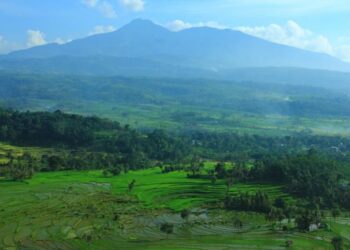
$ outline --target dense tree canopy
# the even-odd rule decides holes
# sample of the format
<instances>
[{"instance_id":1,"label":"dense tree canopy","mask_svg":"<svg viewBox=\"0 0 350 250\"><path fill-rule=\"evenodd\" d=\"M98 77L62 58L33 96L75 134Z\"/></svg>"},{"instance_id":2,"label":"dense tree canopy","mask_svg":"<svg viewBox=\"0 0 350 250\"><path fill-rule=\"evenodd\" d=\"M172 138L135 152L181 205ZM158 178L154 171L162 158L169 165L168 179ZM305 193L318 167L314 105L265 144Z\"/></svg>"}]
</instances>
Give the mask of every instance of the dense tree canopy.
<instances>
[{"instance_id":1,"label":"dense tree canopy","mask_svg":"<svg viewBox=\"0 0 350 250\"><path fill-rule=\"evenodd\" d=\"M175 134L160 130L145 132L138 131L111 121L95 117L86 117L60 112L22 112L0 109L0 141L18 145L42 146L55 148L56 152L39 156L25 156L17 157L11 154L9 162L0 166L0 174L14 180L30 178L35 171L52 171L72 169L104 169L104 175L118 175L123 172L160 165L163 173L184 169L188 170L188 176L192 178L203 178L204 159L219 161L213 169L207 171L207 179L214 183L219 179L225 179L227 184L227 191L236 182L276 182L284 185L287 192L293 195L303 197L321 206L336 207L350 207L350 194L348 182L341 173L342 166L350 159L350 139L339 137L314 136L302 134L282 137L268 137L253 135L243 135L228 133L195 132L183 134ZM268 212L271 201L267 204L267 197L261 193L254 197L242 193L239 199L228 197L227 206L232 208L245 207L249 210ZM279 209L283 208L281 202L277 201L275 206ZM233 162L232 167L228 169L224 162Z\"/></svg>"}]
</instances>

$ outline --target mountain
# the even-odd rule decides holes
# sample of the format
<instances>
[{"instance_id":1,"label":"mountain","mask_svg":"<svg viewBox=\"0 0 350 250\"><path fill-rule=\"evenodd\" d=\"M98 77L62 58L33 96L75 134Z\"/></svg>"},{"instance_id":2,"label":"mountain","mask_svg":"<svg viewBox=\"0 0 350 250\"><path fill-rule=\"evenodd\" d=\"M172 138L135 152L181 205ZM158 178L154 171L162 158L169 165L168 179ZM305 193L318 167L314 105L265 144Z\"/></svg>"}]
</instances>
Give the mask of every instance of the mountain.
<instances>
[{"instance_id":1,"label":"mountain","mask_svg":"<svg viewBox=\"0 0 350 250\"><path fill-rule=\"evenodd\" d=\"M238 31L228 29L222 30L205 27L189 29L177 32L172 32L147 20L137 19L118 30L114 32L91 36L62 45L56 44L51 44L14 52L0 58L0 69L57 73L105 74L158 75L183 76L184 72L191 76L202 74L206 76L214 76L219 73L239 68L284 67L292 67L314 69L320 69L350 72L350 65L328 55L312 52L274 43L251 36Z\"/></svg>"}]
</instances>

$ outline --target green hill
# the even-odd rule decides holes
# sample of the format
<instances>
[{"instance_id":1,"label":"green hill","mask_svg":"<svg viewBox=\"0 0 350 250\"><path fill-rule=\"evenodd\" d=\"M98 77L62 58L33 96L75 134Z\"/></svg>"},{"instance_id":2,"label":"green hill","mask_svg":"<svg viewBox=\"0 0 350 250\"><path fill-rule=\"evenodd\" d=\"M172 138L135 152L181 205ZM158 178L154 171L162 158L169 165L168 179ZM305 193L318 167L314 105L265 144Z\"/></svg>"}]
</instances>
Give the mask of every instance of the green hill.
<instances>
[{"instance_id":1,"label":"green hill","mask_svg":"<svg viewBox=\"0 0 350 250\"><path fill-rule=\"evenodd\" d=\"M21 74L1 72L0 77L0 100L5 106L23 110L43 110L50 111L61 110L67 112L88 115L96 115L108 118L143 129L156 128L164 128L178 131L203 129L207 130L234 131L250 133L277 134L284 134L309 129L317 133L346 134L349 130L350 99L346 93L335 89L331 90L310 86L290 85L286 84L224 81L205 79L136 78L112 77L64 76L57 75Z\"/></svg>"}]
</instances>

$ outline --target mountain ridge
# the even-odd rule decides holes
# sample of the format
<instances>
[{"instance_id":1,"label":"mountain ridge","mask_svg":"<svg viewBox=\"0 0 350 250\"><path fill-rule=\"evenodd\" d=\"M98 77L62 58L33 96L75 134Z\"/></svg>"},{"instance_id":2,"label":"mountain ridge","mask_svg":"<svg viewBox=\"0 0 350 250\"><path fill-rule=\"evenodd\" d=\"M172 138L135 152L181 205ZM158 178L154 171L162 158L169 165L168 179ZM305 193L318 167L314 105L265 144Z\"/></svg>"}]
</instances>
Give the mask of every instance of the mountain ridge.
<instances>
[{"instance_id":1,"label":"mountain ridge","mask_svg":"<svg viewBox=\"0 0 350 250\"><path fill-rule=\"evenodd\" d=\"M350 64L344 62L326 54L317 53L267 41L241 32L229 29L218 29L206 27L191 28L176 32L171 31L148 20L137 19L113 32L95 35L79 39L63 45L51 44L13 52L0 58L0 67L6 69L6 61L20 61L24 59L45 59L62 56L77 57L85 57L102 56L120 58L137 58L151 61L161 64L171 65L184 68L196 68L213 72L238 68L263 67L291 67L350 72ZM120 67L116 64L111 66Z\"/></svg>"}]
</instances>

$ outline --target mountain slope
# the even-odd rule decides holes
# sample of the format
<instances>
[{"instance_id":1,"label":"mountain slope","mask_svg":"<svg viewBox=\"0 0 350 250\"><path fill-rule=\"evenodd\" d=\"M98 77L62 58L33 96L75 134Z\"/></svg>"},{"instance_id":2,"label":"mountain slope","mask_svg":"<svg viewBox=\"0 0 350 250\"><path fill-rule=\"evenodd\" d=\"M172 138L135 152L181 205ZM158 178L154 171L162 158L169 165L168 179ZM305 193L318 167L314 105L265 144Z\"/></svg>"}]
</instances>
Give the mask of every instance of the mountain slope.
<instances>
[{"instance_id":1,"label":"mountain slope","mask_svg":"<svg viewBox=\"0 0 350 250\"><path fill-rule=\"evenodd\" d=\"M70 65L77 68L79 63L83 66L86 58L103 57L130 58L147 61L144 66L142 62L134 71L143 70L151 63L164 64L184 68L188 67L215 72L245 67L292 67L322 69L341 71L350 71L349 64L327 55L303 50L273 43L233 30L220 30L206 27L189 29L178 32L172 32L149 21L138 19L116 31L111 33L97 35L73 41L64 45L52 44L15 52L0 58L0 68L8 69L15 64L24 65L30 70L33 66L23 59L30 59L45 60L64 57L77 59L83 57L77 65ZM106 68L121 67L120 63L116 62L112 65L102 60L97 65L101 69ZM57 66L59 71L66 71L65 64Z\"/></svg>"},{"instance_id":2,"label":"mountain slope","mask_svg":"<svg viewBox=\"0 0 350 250\"><path fill-rule=\"evenodd\" d=\"M306 127L318 131L330 133L334 131L349 134L350 100L349 96L339 92L313 87L289 85L280 85L265 83L222 81L199 79L139 78L80 76L65 76L61 75L8 73L0 71L0 105L22 110L41 110L54 111L58 109L67 112L102 116L118 120L125 124L131 124L136 127L144 129L155 128L165 128L177 130L209 129L230 131L235 130L258 133L282 133L293 131L299 131Z\"/></svg>"}]
</instances>

